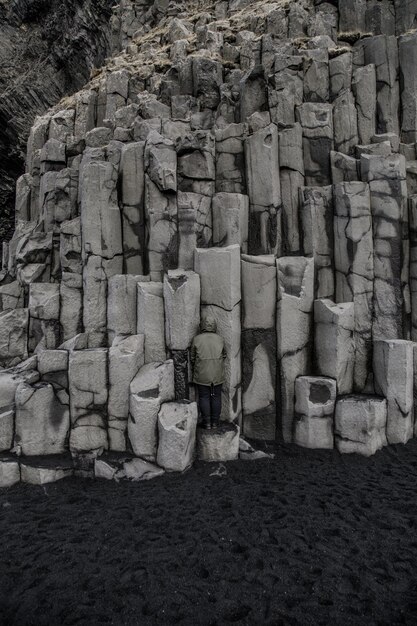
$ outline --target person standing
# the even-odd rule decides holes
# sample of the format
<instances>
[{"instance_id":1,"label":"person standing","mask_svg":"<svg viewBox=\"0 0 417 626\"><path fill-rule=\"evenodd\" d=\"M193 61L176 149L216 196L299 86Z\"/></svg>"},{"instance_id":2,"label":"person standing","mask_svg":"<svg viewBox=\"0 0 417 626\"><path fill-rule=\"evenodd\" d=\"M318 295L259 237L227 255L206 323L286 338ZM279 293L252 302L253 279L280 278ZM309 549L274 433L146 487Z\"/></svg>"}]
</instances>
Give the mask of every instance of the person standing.
<instances>
[{"instance_id":1,"label":"person standing","mask_svg":"<svg viewBox=\"0 0 417 626\"><path fill-rule=\"evenodd\" d=\"M214 318L207 316L202 319L200 326L201 333L194 337L191 347L191 362L193 374L193 383L197 384L200 411L203 419L203 429L218 428L221 414L221 394L224 381L224 362L226 355L223 338L217 332L217 325Z\"/></svg>"}]
</instances>

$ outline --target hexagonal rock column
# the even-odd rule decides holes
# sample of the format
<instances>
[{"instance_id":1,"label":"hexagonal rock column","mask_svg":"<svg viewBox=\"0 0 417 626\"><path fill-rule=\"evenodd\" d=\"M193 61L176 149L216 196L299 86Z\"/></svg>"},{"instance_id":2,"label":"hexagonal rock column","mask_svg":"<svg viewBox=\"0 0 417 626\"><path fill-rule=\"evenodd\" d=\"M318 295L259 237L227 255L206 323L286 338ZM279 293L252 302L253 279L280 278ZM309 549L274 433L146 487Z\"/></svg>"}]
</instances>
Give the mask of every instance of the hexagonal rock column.
<instances>
[{"instance_id":1,"label":"hexagonal rock column","mask_svg":"<svg viewBox=\"0 0 417 626\"><path fill-rule=\"evenodd\" d=\"M212 210L213 216L213 245L222 247L236 244L240 245L242 252L246 254L248 247L249 205L249 200L247 196L241 194L229 193L218 193L213 198Z\"/></svg>"},{"instance_id":2,"label":"hexagonal rock column","mask_svg":"<svg viewBox=\"0 0 417 626\"><path fill-rule=\"evenodd\" d=\"M194 336L199 332L200 316L200 277L196 272L180 270L170 270L164 277L165 332L167 346L171 352L174 361L175 379L175 400L189 399L189 367L188 350Z\"/></svg>"},{"instance_id":3,"label":"hexagonal rock column","mask_svg":"<svg viewBox=\"0 0 417 626\"><path fill-rule=\"evenodd\" d=\"M142 274L144 267L145 243L144 204L144 154L145 142L136 142L123 145L121 153L120 170L121 202L124 268L127 274Z\"/></svg>"},{"instance_id":4,"label":"hexagonal rock column","mask_svg":"<svg viewBox=\"0 0 417 626\"><path fill-rule=\"evenodd\" d=\"M339 32L366 32L366 23L365 19L366 13L366 0L345 0L340 4L339 17Z\"/></svg>"},{"instance_id":5,"label":"hexagonal rock column","mask_svg":"<svg viewBox=\"0 0 417 626\"><path fill-rule=\"evenodd\" d=\"M35 383L39 381L39 373L32 369L27 369L25 362L21 367L26 369L18 372L18 368L0 371L0 452L6 451L12 449L15 429L15 393L20 383L25 382L29 384ZM29 359L29 362L35 361L30 367L36 366L36 357Z\"/></svg>"},{"instance_id":6,"label":"hexagonal rock column","mask_svg":"<svg viewBox=\"0 0 417 626\"><path fill-rule=\"evenodd\" d=\"M336 289L336 302L354 302L355 314L354 340L355 344L354 385L355 390L360 391L364 390L371 367L372 341L372 326L374 263L372 229L372 221L370 207L370 196L368 184L357 181L337 184L334 188L335 207L334 226L335 249Z\"/></svg>"},{"instance_id":7,"label":"hexagonal rock column","mask_svg":"<svg viewBox=\"0 0 417 626\"><path fill-rule=\"evenodd\" d=\"M212 198L199 193L187 192L179 191L177 195L178 211L178 234L179 238L178 259L178 266L183 269L188 270L192 270L194 266L194 251L196 247L204 248L210 246L212 242Z\"/></svg>"},{"instance_id":8,"label":"hexagonal rock column","mask_svg":"<svg viewBox=\"0 0 417 626\"><path fill-rule=\"evenodd\" d=\"M345 90L337 97L333 104L333 119L335 150L348 155L354 155L355 148L359 142L358 132L357 111L353 94L351 90Z\"/></svg>"},{"instance_id":9,"label":"hexagonal rock column","mask_svg":"<svg viewBox=\"0 0 417 626\"><path fill-rule=\"evenodd\" d=\"M387 445L386 431L387 415L387 402L385 398L363 395L351 395L340 398L336 403L335 420L335 441L337 449L342 453L355 453L370 457L378 450Z\"/></svg>"},{"instance_id":10,"label":"hexagonal rock column","mask_svg":"<svg viewBox=\"0 0 417 626\"><path fill-rule=\"evenodd\" d=\"M358 119L358 134L360 145L367 145L371 143L371 137L375 134L376 124L376 78L375 65L371 64L356 68L353 74L352 88L355 96Z\"/></svg>"},{"instance_id":11,"label":"hexagonal rock column","mask_svg":"<svg viewBox=\"0 0 417 626\"><path fill-rule=\"evenodd\" d=\"M12 458L4 457L0 457L0 488L8 487L12 486L20 481L20 469L18 461Z\"/></svg>"},{"instance_id":12,"label":"hexagonal rock column","mask_svg":"<svg viewBox=\"0 0 417 626\"><path fill-rule=\"evenodd\" d=\"M183 192L191 192L201 194L210 197L214 195L215 191L215 142L211 131L205 130L199 130L187 133L185 137L178 141L176 146L178 158L178 189Z\"/></svg>"},{"instance_id":13,"label":"hexagonal rock column","mask_svg":"<svg viewBox=\"0 0 417 626\"><path fill-rule=\"evenodd\" d=\"M242 255L241 265L242 287L242 395L243 429L245 436L255 439L274 440L276 432L276 408L275 397L276 375L276 327L275 323L276 313L276 263L274 255L256 256Z\"/></svg>"},{"instance_id":14,"label":"hexagonal rock column","mask_svg":"<svg viewBox=\"0 0 417 626\"><path fill-rule=\"evenodd\" d=\"M123 256L121 216L117 198L117 182L118 174L117 167L109 161L92 161L85 155L81 163L80 177L81 226L83 249L83 322L85 331L91 333L91 337L95 336L93 347L104 345L107 329L107 282L110 277L116 274L121 274L123 269Z\"/></svg>"},{"instance_id":15,"label":"hexagonal rock column","mask_svg":"<svg viewBox=\"0 0 417 626\"><path fill-rule=\"evenodd\" d=\"M60 298L61 302L60 319L63 340L66 341L82 331L82 274L83 270L82 259L81 218L77 217L75 219L62 223L60 229L60 238L59 253L62 272L60 287Z\"/></svg>"},{"instance_id":16,"label":"hexagonal rock column","mask_svg":"<svg viewBox=\"0 0 417 626\"><path fill-rule=\"evenodd\" d=\"M164 301L163 298L163 283L155 282L137 283L137 334L142 334L145 338L145 363L160 361L166 360L165 335Z\"/></svg>"},{"instance_id":17,"label":"hexagonal rock column","mask_svg":"<svg viewBox=\"0 0 417 626\"><path fill-rule=\"evenodd\" d=\"M239 454L239 441L240 429L236 424L223 424L218 428L211 430L197 429L197 459L209 462L219 462L232 461L237 459Z\"/></svg>"},{"instance_id":18,"label":"hexagonal rock column","mask_svg":"<svg viewBox=\"0 0 417 626\"><path fill-rule=\"evenodd\" d=\"M417 195L409 196L409 224L410 246L410 276L409 283L411 299L411 338L413 341L417 341Z\"/></svg>"},{"instance_id":19,"label":"hexagonal rock column","mask_svg":"<svg viewBox=\"0 0 417 626\"><path fill-rule=\"evenodd\" d=\"M314 257L315 275L315 298L333 298L335 289L334 264L333 205L333 189L331 185L324 187L305 187L300 189L300 204L301 242L304 255Z\"/></svg>"},{"instance_id":20,"label":"hexagonal rock column","mask_svg":"<svg viewBox=\"0 0 417 626\"><path fill-rule=\"evenodd\" d=\"M107 316L108 332L108 345L111 346L115 337L119 335L127 336L136 334L137 330L137 299L138 283L149 282L149 277L140 275L129 275L116 275L111 277L108 282Z\"/></svg>"},{"instance_id":21,"label":"hexagonal rock column","mask_svg":"<svg viewBox=\"0 0 417 626\"><path fill-rule=\"evenodd\" d=\"M157 426L159 409L162 403L174 400L175 395L174 386L174 365L172 359L165 362L150 363L142 367L130 384L128 432L129 441L135 454L150 461L155 461L157 449Z\"/></svg>"},{"instance_id":22,"label":"hexagonal rock column","mask_svg":"<svg viewBox=\"0 0 417 626\"><path fill-rule=\"evenodd\" d=\"M176 194L161 191L160 187L146 173L145 180L145 224L146 228L145 241L148 258L149 273L152 281L161 281L164 273L169 269L173 269L177 266L178 258L178 227L177 220L178 214Z\"/></svg>"},{"instance_id":23,"label":"hexagonal rock column","mask_svg":"<svg viewBox=\"0 0 417 626\"><path fill-rule=\"evenodd\" d=\"M316 186L331 185L331 175L329 155L330 151L334 149L334 139L333 124L332 105L325 103L306 103L296 108L297 120L301 124L303 132L303 145L304 163L306 182L306 186Z\"/></svg>"},{"instance_id":24,"label":"hexagonal rock column","mask_svg":"<svg viewBox=\"0 0 417 626\"><path fill-rule=\"evenodd\" d=\"M14 365L27 358L28 354L28 335L29 313L28 309L16 309L16 310L1 312L0 315L0 364L4 367L8 367Z\"/></svg>"},{"instance_id":25,"label":"hexagonal rock column","mask_svg":"<svg viewBox=\"0 0 417 626\"><path fill-rule=\"evenodd\" d=\"M333 421L337 390L335 380L330 378L306 376L297 378L295 385L295 422L294 443L303 447L315 449L333 449L334 445L333 434Z\"/></svg>"},{"instance_id":26,"label":"hexagonal rock column","mask_svg":"<svg viewBox=\"0 0 417 626\"><path fill-rule=\"evenodd\" d=\"M201 314L213 317L217 323L217 331L224 339L227 356L225 362L225 381L222 392L222 409L221 418L227 421L235 421L241 419L241 321L240 317L241 305L241 283L240 250L238 244L223 248L195 249L195 271L200 275L201 283Z\"/></svg>"},{"instance_id":27,"label":"hexagonal rock column","mask_svg":"<svg viewBox=\"0 0 417 626\"><path fill-rule=\"evenodd\" d=\"M409 244L407 194L405 159L402 155L394 154L387 157L362 155L361 160L362 180L369 182L373 228L374 252L374 299L373 340L395 339L404 336L407 326L406 317L409 313Z\"/></svg>"},{"instance_id":28,"label":"hexagonal rock column","mask_svg":"<svg viewBox=\"0 0 417 626\"><path fill-rule=\"evenodd\" d=\"M250 207L249 232L249 245L248 249L250 254L280 254L281 248L281 196L279 166L278 129L274 123L257 131L245 140L245 152L246 174Z\"/></svg>"},{"instance_id":29,"label":"hexagonal rock column","mask_svg":"<svg viewBox=\"0 0 417 626\"><path fill-rule=\"evenodd\" d=\"M415 32L400 37L398 41L399 45L399 58L401 75L402 79L401 84L401 98L402 118L401 135L404 143L415 143L417 139L417 109L416 105L417 89L417 82L414 69L417 59L417 37Z\"/></svg>"},{"instance_id":30,"label":"hexagonal rock column","mask_svg":"<svg viewBox=\"0 0 417 626\"><path fill-rule=\"evenodd\" d=\"M0 311L13 310L23 308L24 304L24 291L22 285L17 281L13 281L13 282L6 284L0 286Z\"/></svg>"},{"instance_id":31,"label":"hexagonal rock column","mask_svg":"<svg viewBox=\"0 0 417 626\"><path fill-rule=\"evenodd\" d=\"M300 124L296 123L292 127L283 129L279 133L279 153L280 173L282 204L282 251L283 255L296 254L300 254L299 209L300 203L299 190L304 184L304 169L302 135L302 129Z\"/></svg>"},{"instance_id":32,"label":"hexagonal rock column","mask_svg":"<svg viewBox=\"0 0 417 626\"><path fill-rule=\"evenodd\" d=\"M294 55L283 52L274 55L273 70L273 76L269 77L269 103L272 120L276 123L289 125L295 123L294 107L302 104L303 100L303 57L300 55Z\"/></svg>"},{"instance_id":33,"label":"hexagonal rock column","mask_svg":"<svg viewBox=\"0 0 417 626\"><path fill-rule=\"evenodd\" d=\"M177 471L182 472L192 465L194 457L198 411L197 404L186 401L180 402L168 402L162 405L158 415L158 427L159 439L157 457L157 464L168 471Z\"/></svg>"},{"instance_id":34,"label":"hexagonal rock column","mask_svg":"<svg viewBox=\"0 0 417 626\"><path fill-rule=\"evenodd\" d=\"M375 341L374 348L373 365L374 369L375 387L376 392L387 398L387 427L386 431L388 443L392 444L399 443L405 443L413 437L414 425L413 402L413 384L414 380L413 365L413 342L398 340Z\"/></svg>"},{"instance_id":35,"label":"hexagonal rock column","mask_svg":"<svg viewBox=\"0 0 417 626\"><path fill-rule=\"evenodd\" d=\"M277 437L283 438L284 442L289 443L293 442L293 434L295 383L297 377L311 373L314 288L314 259L302 257L283 257L277 260L277 315L276 319L277 339L277 348L280 395L280 404L277 423L278 427Z\"/></svg>"},{"instance_id":36,"label":"hexagonal rock column","mask_svg":"<svg viewBox=\"0 0 417 626\"><path fill-rule=\"evenodd\" d=\"M62 404L56 396L52 385L43 382L30 385L26 383L22 383L18 386L15 397L16 407L16 413L14 445L19 445L23 454L28 456L35 455L58 454L64 452L67 447L68 435L70 421L69 408L67 404Z\"/></svg>"},{"instance_id":37,"label":"hexagonal rock column","mask_svg":"<svg viewBox=\"0 0 417 626\"><path fill-rule=\"evenodd\" d=\"M405 33L411 29L414 29L416 24L417 6L416 0L407 0L405 3L404 0L394 0L395 12L396 30L397 34Z\"/></svg>"},{"instance_id":38,"label":"hexagonal rock column","mask_svg":"<svg viewBox=\"0 0 417 626\"><path fill-rule=\"evenodd\" d=\"M315 355L317 371L321 375L336 378L338 393L342 394L351 393L353 385L354 357L354 342L353 338L354 324L354 303L348 303L336 304L329 299L315 300L314 307L315 337Z\"/></svg>"},{"instance_id":39,"label":"hexagonal rock column","mask_svg":"<svg viewBox=\"0 0 417 626\"><path fill-rule=\"evenodd\" d=\"M144 335L133 335L128 337L117 336L109 350L109 387L108 410L108 424L109 450L126 451L126 435L129 410L129 397L130 383L144 364Z\"/></svg>"},{"instance_id":40,"label":"hexagonal rock column","mask_svg":"<svg viewBox=\"0 0 417 626\"><path fill-rule=\"evenodd\" d=\"M398 113L400 102L399 73L399 63L397 38L394 36L380 35L380 36L365 38L363 41L365 65L374 64L376 72L377 98L377 132L382 133L392 132L399 136L399 118Z\"/></svg>"},{"instance_id":41,"label":"hexagonal rock column","mask_svg":"<svg viewBox=\"0 0 417 626\"><path fill-rule=\"evenodd\" d=\"M108 449L107 418L108 380L108 349L87 349L89 350L71 351L69 357L69 384L71 417L70 450L74 452L81 452L104 449Z\"/></svg>"},{"instance_id":42,"label":"hexagonal rock column","mask_svg":"<svg viewBox=\"0 0 417 626\"><path fill-rule=\"evenodd\" d=\"M59 320L60 318L60 285L57 283L34 283L30 285L29 294L29 337L28 346L30 352L37 351L43 349L54 349L59 345L61 332Z\"/></svg>"},{"instance_id":43,"label":"hexagonal rock column","mask_svg":"<svg viewBox=\"0 0 417 626\"><path fill-rule=\"evenodd\" d=\"M244 124L236 124L232 123L224 128L215 129L216 149L216 191L220 192L244 194L246 190L244 167L244 140L246 131Z\"/></svg>"}]
</instances>

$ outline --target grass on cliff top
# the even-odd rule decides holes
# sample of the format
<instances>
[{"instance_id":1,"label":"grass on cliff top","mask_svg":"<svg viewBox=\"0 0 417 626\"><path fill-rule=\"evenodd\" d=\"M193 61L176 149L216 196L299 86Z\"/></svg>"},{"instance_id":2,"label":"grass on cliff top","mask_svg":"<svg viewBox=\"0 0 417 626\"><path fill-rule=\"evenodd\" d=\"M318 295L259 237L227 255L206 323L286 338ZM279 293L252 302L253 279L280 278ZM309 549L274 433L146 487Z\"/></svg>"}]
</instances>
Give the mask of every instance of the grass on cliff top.
<instances>
[{"instance_id":1,"label":"grass on cliff top","mask_svg":"<svg viewBox=\"0 0 417 626\"><path fill-rule=\"evenodd\" d=\"M166 18L161 25L156 26L148 32L133 38L131 43L138 47L137 53L128 54L125 50L106 60L105 64L100 68L94 68L91 73L91 78L84 88L97 88L107 72L125 69L132 71L137 75L148 75L149 71L160 72L166 71L172 64L169 57L170 45L164 42L169 29L169 22L171 18ZM182 6L182 15L186 14L186 21L196 24L200 20L210 15L213 19L208 23L216 24L216 28L224 34L225 41L231 43L235 40L236 34L245 30L252 30L254 21L264 19L272 12L277 9L288 9L291 0L256 0L249 5L233 13L227 19L216 19L215 14L216 2L207 3L203 0L186 0ZM61 109L75 107L75 95L63 97L52 109L53 114ZM197 57L200 51L195 48L196 36L194 33L187 38L189 44L188 55ZM214 52L203 51L205 56L209 55L212 59L228 64L219 55ZM148 48L154 44L153 50Z\"/></svg>"}]
</instances>

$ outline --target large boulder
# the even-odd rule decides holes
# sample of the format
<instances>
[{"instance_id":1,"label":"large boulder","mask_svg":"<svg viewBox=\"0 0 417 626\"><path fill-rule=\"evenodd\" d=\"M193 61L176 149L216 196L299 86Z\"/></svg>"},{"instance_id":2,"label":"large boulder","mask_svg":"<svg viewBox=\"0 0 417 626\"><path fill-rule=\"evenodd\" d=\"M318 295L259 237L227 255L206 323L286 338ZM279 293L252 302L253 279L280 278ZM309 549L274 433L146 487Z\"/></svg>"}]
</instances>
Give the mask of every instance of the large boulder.
<instances>
[{"instance_id":1,"label":"large boulder","mask_svg":"<svg viewBox=\"0 0 417 626\"><path fill-rule=\"evenodd\" d=\"M158 414L162 403L171 401L175 399L174 380L174 367L173 360L158 362L144 365L132 381L130 385L128 431L128 435L131 446L136 455L150 461L155 461L158 442Z\"/></svg>"},{"instance_id":2,"label":"large boulder","mask_svg":"<svg viewBox=\"0 0 417 626\"><path fill-rule=\"evenodd\" d=\"M385 398L374 396L349 395L341 398L337 401L335 415L335 443L340 453L356 453L366 456L370 456L387 444L386 432L387 418L387 402Z\"/></svg>"},{"instance_id":3,"label":"large boulder","mask_svg":"<svg viewBox=\"0 0 417 626\"><path fill-rule=\"evenodd\" d=\"M184 401L180 402L168 402L162 405L158 417L158 424L159 440L157 458L157 463L167 471L177 471L181 472L190 467L193 462L198 414L197 404Z\"/></svg>"},{"instance_id":4,"label":"large boulder","mask_svg":"<svg viewBox=\"0 0 417 626\"><path fill-rule=\"evenodd\" d=\"M58 454L64 452L67 448L70 419L68 404L63 404L56 395L52 384L40 382L32 385L22 382L17 388L15 397L16 407L16 415L14 444L20 446L23 455L37 455Z\"/></svg>"}]
</instances>

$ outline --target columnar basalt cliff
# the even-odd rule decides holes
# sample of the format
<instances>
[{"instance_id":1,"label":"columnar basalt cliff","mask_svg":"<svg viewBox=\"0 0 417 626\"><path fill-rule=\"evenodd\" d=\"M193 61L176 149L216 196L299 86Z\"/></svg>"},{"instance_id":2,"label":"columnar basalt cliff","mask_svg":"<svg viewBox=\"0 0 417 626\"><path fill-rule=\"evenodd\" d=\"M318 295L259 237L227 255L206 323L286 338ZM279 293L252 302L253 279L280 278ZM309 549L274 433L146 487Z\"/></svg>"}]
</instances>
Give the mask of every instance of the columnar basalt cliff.
<instances>
[{"instance_id":1,"label":"columnar basalt cliff","mask_svg":"<svg viewBox=\"0 0 417 626\"><path fill-rule=\"evenodd\" d=\"M17 182L16 228L11 242L4 245L0 292L0 444L0 482L54 480L71 472L88 473L94 459L96 476L149 478L165 470L182 471L192 464L196 439L198 457L210 461L237 457L240 432L252 439L279 440L311 448L330 448L370 455L386 444L405 443L416 434L414 411L417 328L417 84L415 73L417 46L417 0L343 0L338 4L310 0L266 2L226 1L214 3L123 0L115 9L111 22L113 56L87 86L35 120L27 145L26 173ZM216 434L198 433L196 398L190 375L189 348L203 314L214 316L227 349L222 418L225 424ZM60 454L61 464L49 466L50 456Z\"/></svg>"}]
</instances>

